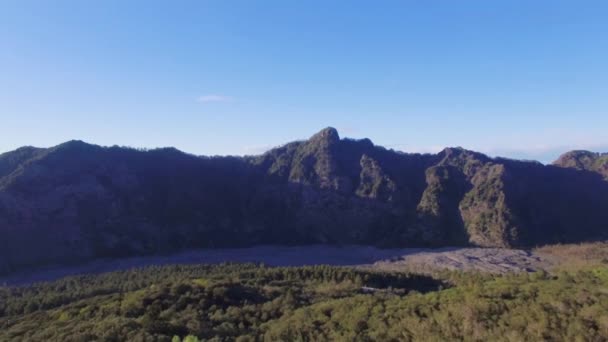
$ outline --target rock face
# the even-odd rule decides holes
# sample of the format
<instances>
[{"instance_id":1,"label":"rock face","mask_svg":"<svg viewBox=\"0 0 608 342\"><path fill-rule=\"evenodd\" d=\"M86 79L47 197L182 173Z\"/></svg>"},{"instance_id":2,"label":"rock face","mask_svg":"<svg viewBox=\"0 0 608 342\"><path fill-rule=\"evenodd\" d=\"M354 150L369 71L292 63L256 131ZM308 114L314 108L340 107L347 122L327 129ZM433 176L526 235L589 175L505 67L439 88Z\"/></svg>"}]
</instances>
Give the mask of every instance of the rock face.
<instances>
[{"instance_id":1,"label":"rock face","mask_svg":"<svg viewBox=\"0 0 608 342\"><path fill-rule=\"evenodd\" d=\"M48 149L26 147L0 155L0 272L9 272L23 267L51 263L66 263L99 257L155 254L200 247L235 247L262 244L365 244L386 247L409 247L471 245L498 247L516 247L558 242L571 242L608 238L608 183L605 179L605 156L586 152L572 152L563 156L553 165L493 158L459 148L449 148L435 155L407 154L384 149L367 140L341 139L334 128L326 128L306 141L293 142L256 157L198 157L169 148L146 151L116 147L104 147L73 141Z\"/></svg>"}]
</instances>

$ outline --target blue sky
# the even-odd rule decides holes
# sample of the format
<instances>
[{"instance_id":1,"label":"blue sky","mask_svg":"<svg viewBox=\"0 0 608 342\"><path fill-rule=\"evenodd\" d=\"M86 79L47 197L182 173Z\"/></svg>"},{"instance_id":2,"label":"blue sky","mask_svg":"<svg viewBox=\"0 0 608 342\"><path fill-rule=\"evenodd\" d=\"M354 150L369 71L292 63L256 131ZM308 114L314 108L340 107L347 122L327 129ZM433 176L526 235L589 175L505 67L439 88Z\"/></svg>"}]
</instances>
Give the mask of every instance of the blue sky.
<instances>
[{"instance_id":1,"label":"blue sky","mask_svg":"<svg viewBox=\"0 0 608 342\"><path fill-rule=\"evenodd\" d=\"M103 145L127 145L137 147L173 146L195 154L251 154L292 140L305 138L326 126L335 126L344 137L370 137L375 143L403 151L434 152L445 146L460 146L494 155L550 161L566 149L608 150L608 1L447 1L126 1L122 0L62 1L5 0L0 2L0 152L24 145L51 146L73 138Z\"/></svg>"}]
</instances>

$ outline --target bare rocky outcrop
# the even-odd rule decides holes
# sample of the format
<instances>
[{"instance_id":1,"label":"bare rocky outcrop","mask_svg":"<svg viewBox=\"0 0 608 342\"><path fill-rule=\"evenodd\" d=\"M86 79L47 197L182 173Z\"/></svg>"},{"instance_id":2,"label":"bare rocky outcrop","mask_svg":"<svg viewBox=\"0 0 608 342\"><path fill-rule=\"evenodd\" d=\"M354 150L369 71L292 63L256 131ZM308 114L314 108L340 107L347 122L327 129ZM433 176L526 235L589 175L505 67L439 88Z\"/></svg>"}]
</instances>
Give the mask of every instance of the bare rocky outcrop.
<instances>
[{"instance_id":1,"label":"bare rocky outcrop","mask_svg":"<svg viewBox=\"0 0 608 342\"><path fill-rule=\"evenodd\" d=\"M467 243L469 239L466 232L462 215L459 205L462 199L471 186L467 181L465 175L457 167L445 165L430 166L426 171L426 180L427 186L417 207L420 227L426 237L425 239L430 242L434 241L436 245L443 245L447 244L458 245L462 245Z\"/></svg>"},{"instance_id":2,"label":"bare rocky outcrop","mask_svg":"<svg viewBox=\"0 0 608 342\"><path fill-rule=\"evenodd\" d=\"M361 170L359 178L359 185L356 191L356 195L363 197L385 201L392 201L397 189L396 185L392 179L386 175L377 161L365 154L363 154L360 161Z\"/></svg>"}]
</instances>

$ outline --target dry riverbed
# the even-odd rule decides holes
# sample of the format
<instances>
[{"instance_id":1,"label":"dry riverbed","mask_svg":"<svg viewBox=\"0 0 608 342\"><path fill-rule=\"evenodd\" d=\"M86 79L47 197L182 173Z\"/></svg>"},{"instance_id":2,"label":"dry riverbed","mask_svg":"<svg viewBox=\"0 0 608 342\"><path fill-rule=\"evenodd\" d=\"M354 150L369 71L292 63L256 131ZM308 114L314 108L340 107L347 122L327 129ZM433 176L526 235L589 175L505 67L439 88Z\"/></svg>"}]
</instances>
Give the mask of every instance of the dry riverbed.
<instances>
[{"instance_id":1,"label":"dry riverbed","mask_svg":"<svg viewBox=\"0 0 608 342\"><path fill-rule=\"evenodd\" d=\"M98 260L75 266L52 267L0 277L0 284L13 285L21 285L44 281L48 281L71 275L108 272L152 265L212 263L231 262L260 262L270 266L295 266L321 264L367 267L384 270L421 272L426 273L439 270L456 270L498 273L515 272L531 272L539 270L549 270L560 263L561 256L541 250L529 251L524 250L487 248L450 248L430 249L416 248L382 249L366 246L337 246L314 245L293 247L275 246L259 246L248 248L212 249L190 251L167 256L153 256Z\"/></svg>"},{"instance_id":2,"label":"dry riverbed","mask_svg":"<svg viewBox=\"0 0 608 342\"><path fill-rule=\"evenodd\" d=\"M553 256L531 251L512 249L486 248L444 248L436 249L421 250L417 252L405 253L399 257L375 262L372 266L378 269L400 271L411 271L425 273L442 270L476 271L494 273L523 272L532 272L540 270L549 270L557 264L557 259Z\"/></svg>"}]
</instances>

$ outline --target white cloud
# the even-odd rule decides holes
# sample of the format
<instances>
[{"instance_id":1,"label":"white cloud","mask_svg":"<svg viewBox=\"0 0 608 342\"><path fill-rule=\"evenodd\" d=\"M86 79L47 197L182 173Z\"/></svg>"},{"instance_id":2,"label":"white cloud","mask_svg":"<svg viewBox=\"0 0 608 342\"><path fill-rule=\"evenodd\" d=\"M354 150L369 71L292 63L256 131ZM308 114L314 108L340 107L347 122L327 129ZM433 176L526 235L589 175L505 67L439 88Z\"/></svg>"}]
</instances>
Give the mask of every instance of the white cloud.
<instances>
[{"instance_id":1,"label":"white cloud","mask_svg":"<svg viewBox=\"0 0 608 342\"><path fill-rule=\"evenodd\" d=\"M208 95L203 95L197 98L197 102L205 103L218 102L230 102L234 99L232 97L223 95L213 94L206 94Z\"/></svg>"}]
</instances>

